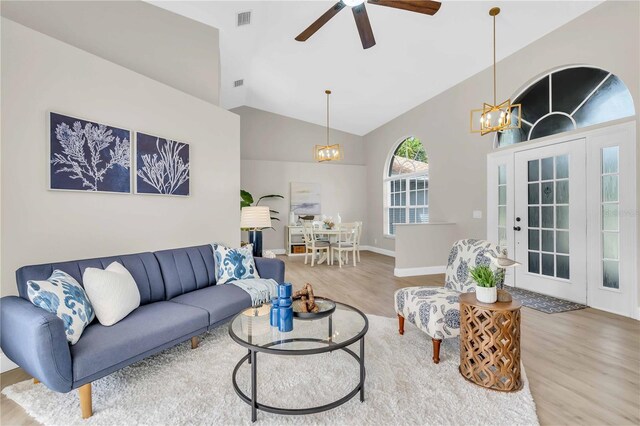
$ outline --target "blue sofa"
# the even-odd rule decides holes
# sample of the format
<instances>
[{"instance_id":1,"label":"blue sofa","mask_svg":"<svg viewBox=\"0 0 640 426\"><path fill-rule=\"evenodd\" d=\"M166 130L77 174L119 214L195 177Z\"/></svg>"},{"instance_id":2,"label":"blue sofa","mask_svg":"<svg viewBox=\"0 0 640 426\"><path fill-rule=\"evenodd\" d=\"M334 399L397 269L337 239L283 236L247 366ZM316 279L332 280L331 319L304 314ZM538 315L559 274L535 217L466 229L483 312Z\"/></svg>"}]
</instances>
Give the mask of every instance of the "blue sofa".
<instances>
[{"instance_id":1,"label":"blue sofa","mask_svg":"<svg viewBox=\"0 0 640 426\"><path fill-rule=\"evenodd\" d=\"M210 244L162 251L20 267L16 273L19 295L0 298L0 346L7 357L49 388L59 392L67 392L79 388L83 418L91 417L91 382L172 346L190 339L194 349L198 343L197 336L227 321L239 312L251 306L251 299L246 292L234 285L216 285L213 252ZM126 267L136 281L141 297L140 306L121 321L112 326L102 326L96 319L86 328L76 345L68 345L62 320L55 315L33 305L27 298L27 280L46 280L56 268L72 275L81 285L83 272L87 267L104 268L116 260ZM284 282L284 263L278 259L255 258L258 273L263 278L271 278L280 283Z\"/></svg>"}]
</instances>

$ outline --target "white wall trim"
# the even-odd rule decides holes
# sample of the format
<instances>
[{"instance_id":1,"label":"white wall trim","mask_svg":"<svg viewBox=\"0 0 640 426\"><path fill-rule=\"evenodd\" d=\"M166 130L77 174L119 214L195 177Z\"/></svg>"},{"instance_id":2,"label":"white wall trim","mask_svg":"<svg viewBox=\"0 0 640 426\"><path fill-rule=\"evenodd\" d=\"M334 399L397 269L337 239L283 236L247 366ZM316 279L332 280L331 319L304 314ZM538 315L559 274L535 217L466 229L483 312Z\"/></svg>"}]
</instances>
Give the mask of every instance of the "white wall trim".
<instances>
[{"instance_id":1,"label":"white wall trim","mask_svg":"<svg viewBox=\"0 0 640 426\"><path fill-rule=\"evenodd\" d=\"M0 371L1 373L18 368L18 365L17 365L10 360L4 353L0 351Z\"/></svg>"},{"instance_id":2,"label":"white wall trim","mask_svg":"<svg viewBox=\"0 0 640 426\"><path fill-rule=\"evenodd\" d=\"M423 275L427 275L440 274L445 273L446 265L440 266L417 267L411 268L394 268L394 276L399 277L419 276Z\"/></svg>"},{"instance_id":3,"label":"white wall trim","mask_svg":"<svg viewBox=\"0 0 640 426\"><path fill-rule=\"evenodd\" d=\"M276 248L271 248L267 249L263 249L263 252L268 251L270 251L277 255L282 255L286 254L286 249L282 248L274 249Z\"/></svg>"},{"instance_id":4,"label":"white wall trim","mask_svg":"<svg viewBox=\"0 0 640 426\"><path fill-rule=\"evenodd\" d=\"M395 252L391 250L384 249L373 246L364 245L360 245L361 250L369 251L380 254L392 257L396 258L395 257Z\"/></svg>"}]
</instances>

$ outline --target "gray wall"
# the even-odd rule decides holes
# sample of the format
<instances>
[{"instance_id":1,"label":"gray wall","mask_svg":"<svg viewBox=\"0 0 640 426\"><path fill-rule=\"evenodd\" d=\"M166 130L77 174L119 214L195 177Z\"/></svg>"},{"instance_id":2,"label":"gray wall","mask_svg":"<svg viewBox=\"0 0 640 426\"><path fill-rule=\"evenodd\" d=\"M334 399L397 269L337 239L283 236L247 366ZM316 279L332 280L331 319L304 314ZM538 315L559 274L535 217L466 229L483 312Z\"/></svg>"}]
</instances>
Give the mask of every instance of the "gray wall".
<instances>
[{"instance_id":1,"label":"gray wall","mask_svg":"<svg viewBox=\"0 0 640 426\"><path fill-rule=\"evenodd\" d=\"M270 200L265 203L281 212L279 221L274 223L275 230L266 230L263 234L265 249L285 249L285 235L290 203L290 182L316 182L322 185L322 213L334 217L339 213L343 221L363 221L366 230L367 206L363 142L363 137L331 129L331 143L340 143L344 150L344 159L338 162L318 163L314 161L313 152L315 144L324 144L326 140L326 127L310 123L249 107L241 107L231 110L240 115L241 125L241 154L242 158L241 179L242 188L252 193L256 198L262 195L276 193L284 196L285 200Z\"/></svg>"},{"instance_id":2,"label":"gray wall","mask_svg":"<svg viewBox=\"0 0 640 426\"><path fill-rule=\"evenodd\" d=\"M117 1L5 1L0 2L2 16L101 57L209 102L217 105L219 101L220 60L219 49L219 34L217 29L139 0Z\"/></svg>"},{"instance_id":3,"label":"gray wall","mask_svg":"<svg viewBox=\"0 0 640 426\"><path fill-rule=\"evenodd\" d=\"M314 162L313 151L316 144L323 145L326 141L326 127L249 107L245 106L230 110L241 116L241 147L242 159L303 162ZM341 143L344 152L344 159L331 164L365 164L363 137L332 129L330 133L331 144Z\"/></svg>"},{"instance_id":4,"label":"gray wall","mask_svg":"<svg viewBox=\"0 0 640 426\"><path fill-rule=\"evenodd\" d=\"M394 240L383 237L383 188L382 181L385 163L391 149L407 135L418 136L424 143L430 159L430 220L457 223L461 238L485 238L486 231L486 154L493 150L493 137L469 133L469 109L481 107L482 102L491 99L492 72L487 69L400 116L365 136L369 225L366 231L369 244L385 249L394 250ZM638 22L640 3L608 1L501 61L498 65L498 97L500 101L511 96L538 76L550 70L564 65L587 64L601 67L614 73L626 83L634 98L637 113L640 109L640 32ZM472 212L477 209L483 211L483 219L472 219Z\"/></svg>"},{"instance_id":5,"label":"gray wall","mask_svg":"<svg viewBox=\"0 0 640 426\"><path fill-rule=\"evenodd\" d=\"M1 164L1 295L16 294L15 270L22 265L161 249L219 241L234 245L240 244L239 215L236 209L240 184L239 119L235 114L120 66L3 18L1 28L2 153ZM191 197L183 197L51 191L47 189L48 114L50 110L180 140L190 143L191 163Z\"/></svg>"}]
</instances>

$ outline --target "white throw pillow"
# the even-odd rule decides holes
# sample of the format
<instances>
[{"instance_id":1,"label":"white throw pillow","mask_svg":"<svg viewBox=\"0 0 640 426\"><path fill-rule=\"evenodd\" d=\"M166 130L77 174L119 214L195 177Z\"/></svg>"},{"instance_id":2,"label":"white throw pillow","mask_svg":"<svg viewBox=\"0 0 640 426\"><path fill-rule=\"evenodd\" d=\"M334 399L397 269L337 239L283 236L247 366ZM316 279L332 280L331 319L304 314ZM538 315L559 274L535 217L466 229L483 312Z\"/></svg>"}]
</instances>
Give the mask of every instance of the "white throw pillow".
<instances>
[{"instance_id":1,"label":"white throw pillow","mask_svg":"<svg viewBox=\"0 0 640 426\"><path fill-rule=\"evenodd\" d=\"M253 247L251 243L240 248L230 248L217 244L213 244L213 248L216 273L216 284L222 284L236 280L245 279L260 278L256 268L254 259L252 253Z\"/></svg>"},{"instance_id":2,"label":"white throw pillow","mask_svg":"<svg viewBox=\"0 0 640 426\"><path fill-rule=\"evenodd\" d=\"M67 339L73 346L78 341L84 329L95 317L94 310L85 291L73 277L63 271L56 269L47 280L28 280L27 285L28 298L35 305L58 316L63 322Z\"/></svg>"},{"instance_id":3,"label":"white throw pillow","mask_svg":"<svg viewBox=\"0 0 640 426\"><path fill-rule=\"evenodd\" d=\"M113 262L104 270L96 268L86 268L83 275L83 282L85 290L92 304L99 322L105 326L110 326L120 321L140 305L140 294L134 278L124 266L117 262Z\"/></svg>"}]
</instances>

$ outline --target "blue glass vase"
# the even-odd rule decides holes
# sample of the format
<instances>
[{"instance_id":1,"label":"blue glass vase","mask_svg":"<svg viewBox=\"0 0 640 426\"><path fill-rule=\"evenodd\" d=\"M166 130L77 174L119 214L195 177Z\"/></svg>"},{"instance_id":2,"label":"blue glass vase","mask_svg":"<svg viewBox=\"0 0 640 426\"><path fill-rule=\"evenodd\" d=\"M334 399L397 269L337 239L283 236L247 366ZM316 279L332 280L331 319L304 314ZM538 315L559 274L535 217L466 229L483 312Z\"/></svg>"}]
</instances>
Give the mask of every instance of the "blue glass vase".
<instances>
[{"instance_id":1,"label":"blue glass vase","mask_svg":"<svg viewBox=\"0 0 640 426\"><path fill-rule=\"evenodd\" d=\"M278 327L279 325L279 299L277 298L273 298L272 300L272 304L270 312L270 325L273 327Z\"/></svg>"},{"instance_id":2,"label":"blue glass vase","mask_svg":"<svg viewBox=\"0 0 640 426\"><path fill-rule=\"evenodd\" d=\"M284 332L288 332L293 330L293 320L292 295L292 285L289 283L285 283L278 286L278 323L279 331Z\"/></svg>"}]
</instances>

